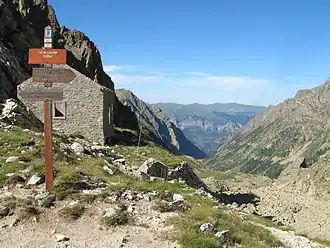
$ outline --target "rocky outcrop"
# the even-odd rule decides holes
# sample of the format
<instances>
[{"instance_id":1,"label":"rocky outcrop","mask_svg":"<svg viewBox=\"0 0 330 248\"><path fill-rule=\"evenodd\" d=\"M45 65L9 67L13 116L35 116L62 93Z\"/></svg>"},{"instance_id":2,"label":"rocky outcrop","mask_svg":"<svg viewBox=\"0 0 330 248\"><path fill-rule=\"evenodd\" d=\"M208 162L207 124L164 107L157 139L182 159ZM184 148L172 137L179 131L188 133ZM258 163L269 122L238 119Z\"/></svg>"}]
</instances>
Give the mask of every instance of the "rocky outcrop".
<instances>
[{"instance_id":1,"label":"rocky outcrop","mask_svg":"<svg viewBox=\"0 0 330 248\"><path fill-rule=\"evenodd\" d=\"M67 64L98 83L112 90L114 89L114 84L110 77L104 72L100 53L96 45L83 33L77 30L71 30L64 26L60 26L53 8L48 4L47 0L6 0L8 1L0 0L0 102L4 102L7 98L16 98L17 90L17 86L31 76L32 68L27 62L28 56L28 49L31 47L42 47L43 39L43 28L50 25L54 28L53 48L64 48L68 51ZM115 97L114 110L114 121L116 126L126 128L128 122L131 129L137 129L138 125L135 115L130 111L121 111L126 109Z\"/></svg>"},{"instance_id":2,"label":"rocky outcrop","mask_svg":"<svg viewBox=\"0 0 330 248\"><path fill-rule=\"evenodd\" d=\"M24 105L18 101L13 99L7 99L4 104L0 104L3 108L0 108L0 122L4 122L13 125L21 126L21 127L29 129L37 129L42 130L43 126L41 122L39 120L32 112L27 109L26 109Z\"/></svg>"},{"instance_id":3,"label":"rocky outcrop","mask_svg":"<svg viewBox=\"0 0 330 248\"><path fill-rule=\"evenodd\" d=\"M135 95L131 92L127 90L116 90L116 94L120 102L125 106L130 108L131 112L135 114L140 126L142 130L143 135L148 139L170 151L175 154L180 155L188 155L195 158L203 158L207 155L190 141L186 137L178 127L173 123L170 120L162 110L158 107L153 106L146 103L141 100Z\"/></svg>"},{"instance_id":4,"label":"rocky outcrop","mask_svg":"<svg viewBox=\"0 0 330 248\"><path fill-rule=\"evenodd\" d=\"M137 174L141 176L146 175L154 177L157 177L166 179L167 177L168 171L168 167L159 161L156 160L152 158L150 158L144 162L139 169L138 168Z\"/></svg>"},{"instance_id":5,"label":"rocky outcrop","mask_svg":"<svg viewBox=\"0 0 330 248\"><path fill-rule=\"evenodd\" d=\"M203 181L197 176L193 170L188 164L186 161L182 161L179 166L169 170L168 174L168 178L169 180L178 179L176 180L180 179L184 181L185 183L191 187L196 188L202 188L206 189L207 187Z\"/></svg>"},{"instance_id":6,"label":"rocky outcrop","mask_svg":"<svg viewBox=\"0 0 330 248\"><path fill-rule=\"evenodd\" d=\"M80 31L70 30L64 26L60 27L53 8L49 6L46 0L38 0L31 1L23 0L17 1L9 0L8 2L0 1L0 78L1 86L0 91L1 95L0 98L2 101L7 98L16 96L16 86L31 76L31 66L27 64L28 52L29 47L42 47L43 37L43 28L50 24L54 30L54 42L53 46L56 48L65 48L68 52L67 64L76 69L86 76L111 89L115 88L114 87L112 80L103 70L100 52L94 43Z\"/></svg>"}]
</instances>

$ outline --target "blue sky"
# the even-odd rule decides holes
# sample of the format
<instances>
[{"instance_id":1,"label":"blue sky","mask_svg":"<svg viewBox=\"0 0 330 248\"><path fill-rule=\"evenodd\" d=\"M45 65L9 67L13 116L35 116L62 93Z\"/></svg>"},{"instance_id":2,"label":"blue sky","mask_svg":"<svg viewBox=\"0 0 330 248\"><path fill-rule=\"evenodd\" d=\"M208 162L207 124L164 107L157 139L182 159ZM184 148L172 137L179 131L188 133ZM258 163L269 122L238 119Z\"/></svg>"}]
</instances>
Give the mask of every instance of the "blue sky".
<instances>
[{"instance_id":1,"label":"blue sky","mask_svg":"<svg viewBox=\"0 0 330 248\"><path fill-rule=\"evenodd\" d=\"M71 29L81 30L97 44L102 55L104 67L115 83L115 87L130 89L140 98L150 103L161 102L194 103L234 102L259 105L276 104L285 99L294 96L299 89L310 88L324 83L330 73L330 41L329 14L330 0L210 0L132 0L48 0L54 7L61 25L65 25Z\"/></svg>"}]
</instances>

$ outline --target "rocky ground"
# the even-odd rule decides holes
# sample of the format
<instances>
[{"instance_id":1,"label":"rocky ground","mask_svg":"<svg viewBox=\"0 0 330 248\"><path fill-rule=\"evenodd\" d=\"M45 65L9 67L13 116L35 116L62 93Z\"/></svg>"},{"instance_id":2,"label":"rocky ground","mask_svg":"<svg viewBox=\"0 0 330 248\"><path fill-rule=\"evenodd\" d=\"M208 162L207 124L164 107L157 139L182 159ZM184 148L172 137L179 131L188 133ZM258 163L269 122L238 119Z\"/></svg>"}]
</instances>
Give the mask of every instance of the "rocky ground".
<instances>
[{"instance_id":1,"label":"rocky ground","mask_svg":"<svg viewBox=\"0 0 330 248\"><path fill-rule=\"evenodd\" d=\"M217 247L318 247L308 239L275 225L271 226L260 217L252 214L256 208L252 195L228 195L210 190L197 174L201 172L206 173L197 161L187 157L174 156L162 149L155 147L136 148L121 146L105 147L90 143L80 137L67 137L55 135L54 140L55 181L52 194L45 194L42 155L42 134L1 123L0 132L0 242L3 247L158 247L206 248Z\"/></svg>"}]
</instances>

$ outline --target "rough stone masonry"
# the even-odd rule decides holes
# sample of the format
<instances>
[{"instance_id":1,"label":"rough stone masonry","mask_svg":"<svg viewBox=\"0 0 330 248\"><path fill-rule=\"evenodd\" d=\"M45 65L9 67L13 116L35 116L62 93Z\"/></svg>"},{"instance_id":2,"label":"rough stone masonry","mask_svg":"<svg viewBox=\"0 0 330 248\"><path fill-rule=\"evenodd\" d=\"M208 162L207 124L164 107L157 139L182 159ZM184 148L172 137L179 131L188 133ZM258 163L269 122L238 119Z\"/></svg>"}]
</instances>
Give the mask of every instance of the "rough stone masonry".
<instances>
[{"instance_id":1,"label":"rough stone masonry","mask_svg":"<svg viewBox=\"0 0 330 248\"><path fill-rule=\"evenodd\" d=\"M98 143L104 144L107 139L112 137L114 133L113 108L114 100L114 92L109 88L101 85L72 68L67 65L54 65L53 68L65 68L70 69L75 73L77 77L69 83L54 83L53 88L57 87L63 89L64 101L53 101L53 107L52 111L53 119L53 129L62 131L68 135L75 133L79 133L89 140ZM44 87L44 85L40 83L33 83L30 78L18 86L18 98L36 115L39 120L43 121L43 101L25 100L19 96L20 91L25 90L32 90L37 87Z\"/></svg>"}]
</instances>

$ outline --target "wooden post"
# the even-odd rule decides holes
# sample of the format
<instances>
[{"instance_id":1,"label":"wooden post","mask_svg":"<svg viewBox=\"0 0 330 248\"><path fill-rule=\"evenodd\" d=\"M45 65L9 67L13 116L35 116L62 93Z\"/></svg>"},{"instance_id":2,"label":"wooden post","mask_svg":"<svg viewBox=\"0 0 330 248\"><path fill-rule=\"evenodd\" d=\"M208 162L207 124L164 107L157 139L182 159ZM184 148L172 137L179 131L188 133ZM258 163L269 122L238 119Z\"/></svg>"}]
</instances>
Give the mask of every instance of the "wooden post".
<instances>
[{"instance_id":1,"label":"wooden post","mask_svg":"<svg viewBox=\"0 0 330 248\"><path fill-rule=\"evenodd\" d=\"M53 155L52 148L53 150L52 139L52 102L48 100L47 100L45 101L44 102L44 145L45 167L45 177L46 191L50 193L52 189L53 185ZM52 48L52 28L48 25L44 30L44 48L46 49L48 48ZM44 85L46 87L51 87L51 82L49 85L49 82L45 82ZM43 65L46 67L51 67L51 65Z\"/></svg>"},{"instance_id":2,"label":"wooden post","mask_svg":"<svg viewBox=\"0 0 330 248\"><path fill-rule=\"evenodd\" d=\"M52 132L52 100L56 100L63 99L63 89L56 88L52 88L53 82L58 82L67 83L74 79L77 76L69 69L53 69L52 64L66 64L67 52L65 49L52 49L52 28L48 25L44 30L44 45L42 49L30 48L29 51L29 55L28 64L36 64L43 65L44 68L33 68L32 82L35 83L44 82L44 88L37 87L33 90L23 91L19 93L22 98L39 101L40 100L44 100L44 145L45 167L45 177L46 191L51 193L53 186L53 155Z\"/></svg>"}]
</instances>

